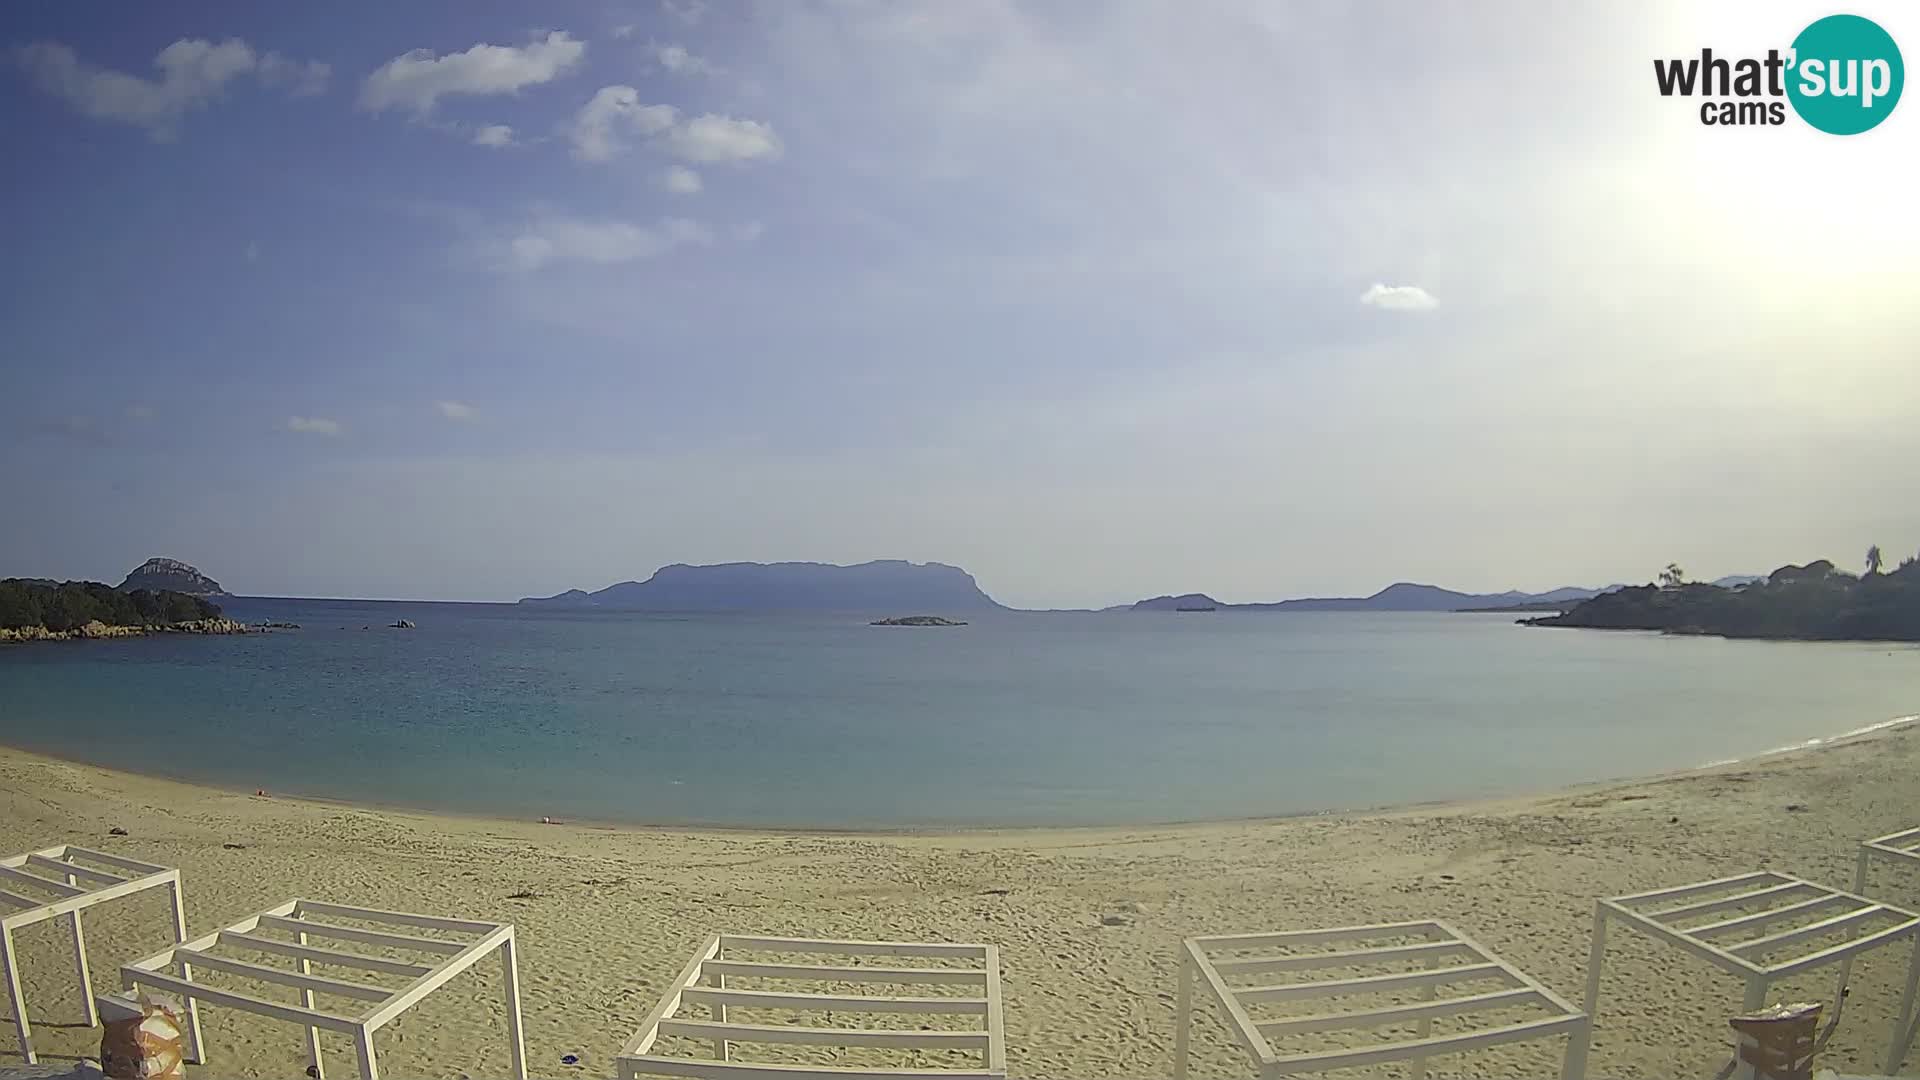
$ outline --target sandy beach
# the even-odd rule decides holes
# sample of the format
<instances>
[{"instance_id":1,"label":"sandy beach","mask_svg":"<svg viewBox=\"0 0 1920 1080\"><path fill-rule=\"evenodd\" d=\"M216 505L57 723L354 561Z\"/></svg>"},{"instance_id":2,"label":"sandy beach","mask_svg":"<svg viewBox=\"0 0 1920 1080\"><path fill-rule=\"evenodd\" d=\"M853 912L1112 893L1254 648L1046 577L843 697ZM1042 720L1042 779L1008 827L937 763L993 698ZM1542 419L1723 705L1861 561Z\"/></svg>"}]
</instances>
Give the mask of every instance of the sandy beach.
<instances>
[{"instance_id":1,"label":"sandy beach","mask_svg":"<svg viewBox=\"0 0 1920 1080\"><path fill-rule=\"evenodd\" d=\"M1009 1074L1020 1077L1170 1076L1176 948L1183 936L1430 917L1447 919L1577 1003L1583 988L1593 899L1767 867L1846 887L1857 840L1920 823L1920 728L1906 726L1739 764L1534 797L1326 817L1147 828L864 835L636 829L457 818L233 793L0 750L0 849L11 853L68 841L181 868L193 934L294 896L513 922L517 926L529 1060L535 1076L612 1076L612 1056L698 942L715 929L801 936L988 941L1003 948ZM1739 1008L1740 987L1713 969L1629 933L1614 934L1589 1075L1612 1077L1710 1076L1724 1059L1724 1019ZM378 1036L384 1074L400 1078L506 1075L498 976L490 964L456 981ZM43 1055L94 1055L99 1032L79 1026L62 923L26 930L19 946ZM1878 1068L1908 955L1897 947L1871 955L1856 968L1856 991L1824 1063L1844 1070ZM306 1065L299 1031L258 1017L210 1008L203 1015L213 1066L199 1075L297 1077ZM157 896L118 902L88 916L96 989L113 988L117 964L165 945L166 903ZM1559 1043L1432 1061L1436 1076L1554 1075ZM1196 1033L1196 1078L1251 1075L1210 1011ZM1920 876L1882 868L1870 892L1893 903L1920 904ZM1783 996L1825 999L1828 974L1782 984ZM333 1070L351 1070L350 1045L324 1035ZM16 1053L11 1025L0 1025L0 1060Z\"/></svg>"}]
</instances>

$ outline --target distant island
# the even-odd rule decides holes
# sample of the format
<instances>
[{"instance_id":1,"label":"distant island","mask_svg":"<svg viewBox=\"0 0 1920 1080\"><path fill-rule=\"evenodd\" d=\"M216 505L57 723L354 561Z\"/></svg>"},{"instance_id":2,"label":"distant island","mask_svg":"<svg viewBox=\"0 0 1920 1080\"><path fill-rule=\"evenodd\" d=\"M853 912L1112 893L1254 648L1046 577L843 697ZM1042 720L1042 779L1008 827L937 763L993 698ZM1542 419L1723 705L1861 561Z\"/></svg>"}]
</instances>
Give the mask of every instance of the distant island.
<instances>
[{"instance_id":1,"label":"distant island","mask_svg":"<svg viewBox=\"0 0 1920 1080\"><path fill-rule=\"evenodd\" d=\"M1539 610L1558 610L1560 604L1588 599L1605 590L1567 587L1537 594L1516 591L1494 594L1468 594L1424 584L1401 582L1387 587L1368 597L1294 599L1275 602L1224 603L1203 592L1158 596L1108 610L1155 611L1322 611L1439 612L1513 608L1517 605L1550 605Z\"/></svg>"},{"instance_id":2,"label":"distant island","mask_svg":"<svg viewBox=\"0 0 1920 1080\"><path fill-rule=\"evenodd\" d=\"M635 611L679 612L774 611L877 612L902 609L965 612L1004 610L1002 606L981 590L973 577L958 567L932 562L918 564L901 560L878 560L852 565L805 562L757 563L746 562L696 566L677 564L662 567L646 580L622 582L591 593L575 589L552 596L522 598L521 605Z\"/></svg>"},{"instance_id":3,"label":"distant island","mask_svg":"<svg viewBox=\"0 0 1920 1080\"><path fill-rule=\"evenodd\" d=\"M50 583L44 579L0 579L0 642L122 637L153 633L187 633L220 634L249 632L245 625L222 617L221 608L202 597L169 590L117 589L99 582Z\"/></svg>"},{"instance_id":4,"label":"distant island","mask_svg":"<svg viewBox=\"0 0 1920 1080\"><path fill-rule=\"evenodd\" d=\"M162 557L153 557L129 573L119 587L123 590L171 591L193 596L225 596L229 594L218 582L200 572L197 568L179 560Z\"/></svg>"},{"instance_id":5,"label":"distant island","mask_svg":"<svg viewBox=\"0 0 1920 1080\"><path fill-rule=\"evenodd\" d=\"M1161 596L1139 601L1131 605L1123 606L1122 610L1149 611L1216 610L1222 605L1211 597L1202 593L1188 593L1186 594Z\"/></svg>"},{"instance_id":6,"label":"distant island","mask_svg":"<svg viewBox=\"0 0 1920 1080\"><path fill-rule=\"evenodd\" d=\"M1529 626L1646 630L1744 639L1920 641L1920 560L1908 559L1892 572L1882 572L1878 547L1870 550L1866 573L1858 576L1838 569L1828 560L1780 567L1765 579L1732 586L1686 582L1680 567L1669 565L1659 583L1622 589L1587 600L1563 614L1520 620Z\"/></svg>"},{"instance_id":7,"label":"distant island","mask_svg":"<svg viewBox=\"0 0 1920 1080\"><path fill-rule=\"evenodd\" d=\"M1586 598L1571 598L1566 600L1550 601L1538 601L1483 607L1472 607L1456 609L1458 613L1475 614L1499 614L1545 612L1564 612L1584 602Z\"/></svg>"},{"instance_id":8,"label":"distant island","mask_svg":"<svg viewBox=\"0 0 1920 1080\"><path fill-rule=\"evenodd\" d=\"M966 622L947 619L939 616L923 615L897 617L874 620L868 625L894 627L950 627L967 626Z\"/></svg>"}]
</instances>

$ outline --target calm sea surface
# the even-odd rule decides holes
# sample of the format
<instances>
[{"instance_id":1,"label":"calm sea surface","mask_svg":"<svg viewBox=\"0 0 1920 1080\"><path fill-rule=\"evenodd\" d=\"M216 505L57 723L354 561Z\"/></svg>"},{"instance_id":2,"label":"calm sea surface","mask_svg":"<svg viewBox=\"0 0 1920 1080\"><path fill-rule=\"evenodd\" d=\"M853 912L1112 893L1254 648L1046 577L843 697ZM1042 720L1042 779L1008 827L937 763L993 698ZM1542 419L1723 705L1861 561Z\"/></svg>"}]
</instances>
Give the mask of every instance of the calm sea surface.
<instances>
[{"instance_id":1,"label":"calm sea surface","mask_svg":"<svg viewBox=\"0 0 1920 1080\"><path fill-rule=\"evenodd\" d=\"M1920 711L1920 649L1883 645L1766 643L1516 627L1508 615L1236 614L987 615L960 629L878 629L853 616L679 616L528 611L509 606L239 599L225 605L234 618L298 621L303 630L237 637L177 637L0 648L0 742L102 764L241 788L486 814L657 823L878 827L1003 824L1133 823L1280 814L1543 789L1751 755ZM417 630L385 628L404 616Z\"/></svg>"}]
</instances>

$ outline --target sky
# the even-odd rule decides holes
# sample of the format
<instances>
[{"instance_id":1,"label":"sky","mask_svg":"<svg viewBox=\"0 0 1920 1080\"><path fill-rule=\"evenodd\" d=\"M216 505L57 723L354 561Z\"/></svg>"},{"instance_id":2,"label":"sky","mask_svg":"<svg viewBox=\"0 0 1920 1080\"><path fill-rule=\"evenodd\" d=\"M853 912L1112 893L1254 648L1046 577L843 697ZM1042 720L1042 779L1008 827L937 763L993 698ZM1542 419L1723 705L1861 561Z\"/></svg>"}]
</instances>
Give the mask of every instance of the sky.
<instances>
[{"instance_id":1,"label":"sky","mask_svg":"<svg viewBox=\"0 0 1920 1080\"><path fill-rule=\"evenodd\" d=\"M1920 548L1913 468L1920 455L1920 100L1858 137L1785 127L1703 128L1694 103L1657 95L1653 58L1764 53L1831 9L1807 4L1101 3L622 0L617 3L143 4L102 19L76 5L11 5L0 23L0 483L0 574L114 580L151 554L180 557L244 594L501 600L644 577L667 562L901 559L959 564L1009 605L1078 608L1198 589L1230 602L1365 593L1402 579L1479 592L1644 581L1671 560L1702 577ZM1920 51L1920 10L1878 2L1854 9Z\"/></svg>"}]
</instances>

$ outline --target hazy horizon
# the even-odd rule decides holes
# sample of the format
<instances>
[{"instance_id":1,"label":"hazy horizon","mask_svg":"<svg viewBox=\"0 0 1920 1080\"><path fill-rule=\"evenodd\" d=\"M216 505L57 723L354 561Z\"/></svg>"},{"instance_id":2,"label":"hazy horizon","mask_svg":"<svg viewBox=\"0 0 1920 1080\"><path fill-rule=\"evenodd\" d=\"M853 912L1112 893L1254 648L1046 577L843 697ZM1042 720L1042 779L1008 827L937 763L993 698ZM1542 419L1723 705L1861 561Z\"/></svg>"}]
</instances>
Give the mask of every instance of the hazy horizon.
<instances>
[{"instance_id":1,"label":"hazy horizon","mask_svg":"<svg viewBox=\"0 0 1920 1080\"><path fill-rule=\"evenodd\" d=\"M1604 589L1615 586L1643 584L1637 580L1615 580L1588 582L1569 580L1550 586L1467 588L1434 581L1414 581L1399 577L1347 593L1306 593L1281 596L1219 596L1202 589L1183 589L1126 596L1106 602L1081 605L1028 605L1009 601L996 593L991 584L972 574L978 587L998 603L1015 610L1056 611L1093 610L1128 605L1144 599L1204 592L1217 601L1229 604L1262 603L1298 599L1366 597L1398 584L1436 587L1472 595L1495 595L1510 592L1541 594L1564 588ZM231 595L243 598L445 603L511 603L522 599L547 597L573 590L594 593L610 586L646 580L667 563L643 573L602 583L573 585L550 592L503 596L448 597L347 595L315 595L263 592L239 588L189 559L178 559L220 583ZM1687 580L1709 582L1726 577L1764 576L1777 566L1765 570L1689 575ZM124 573L83 575L78 579L117 584ZM899 559L879 555L879 561L902 561L920 564L944 562L937 559ZM0 577L44 578L51 576L0 570ZM833 563L829 560L761 560L765 562L807 562L852 565L847 562ZM711 565L713 561L677 560L681 565ZM1653 574L1645 584L1653 583Z\"/></svg>"},{"instance_id":2,"label":"hazy horizon","mask_svg":"<svg viewBox=\"0 0 1920 1080\"><path fill-rule=\"evenodd\" d=\"M1856 571L1870 542L1896 561L1920 547L1909 465L1920 458L1920 202L1912 198L1920 102L1861 136L1833 137L1804 126L1712 129L1654 87L1652 58L1782 47L1829 6L1807 3L1428 9L1378 3L1346 6L777 3L623 0L532 11L440 2L365 10L244 5L15 8L0 33L0 110L9 136L0 303L8 333L0 469L17 510L0 525L0 575L109 580L156 554L181 558L242 594L502 601L641 578L670 562L932 560L965 567L1002 604L1077 609L1197 590L1231 602L1367 594L1401 579L1476 593L1645 582L1671 560L1702 580L1824 558ZM1855 9L1915 49L1920 11L1872 3Z\"/></svg>"}]
</instances>

